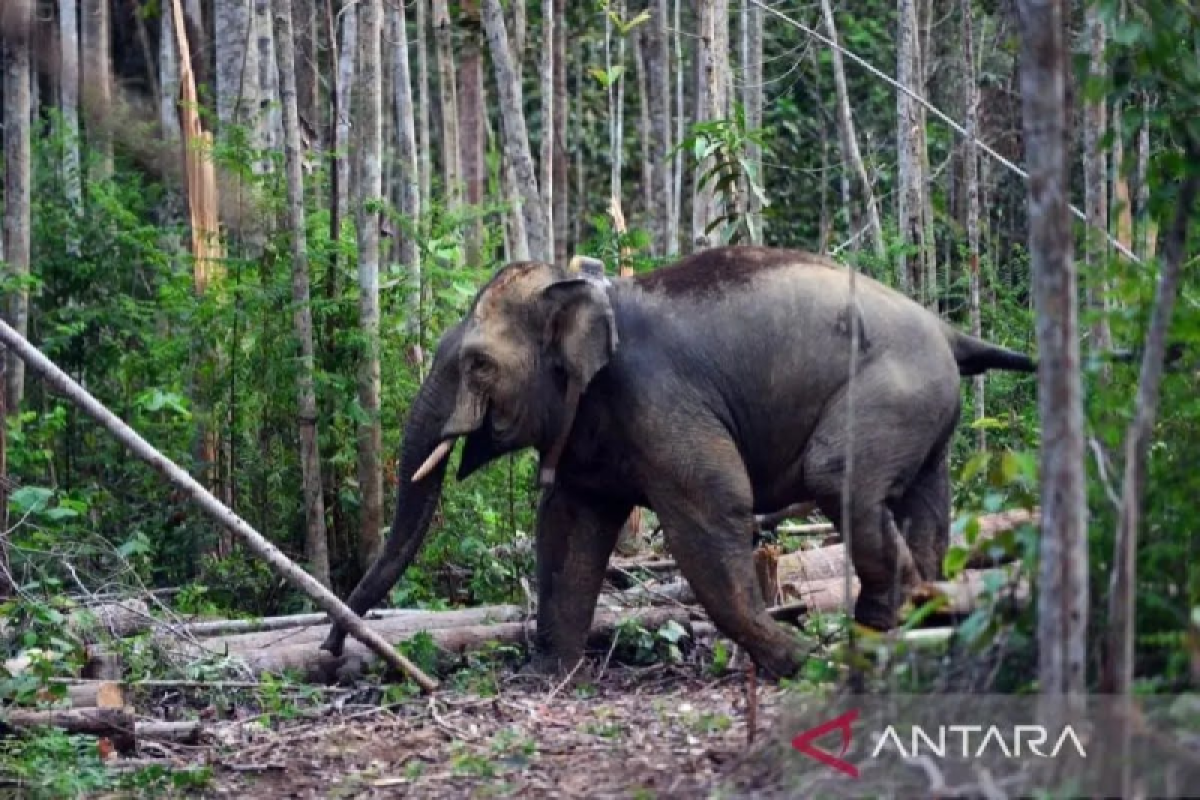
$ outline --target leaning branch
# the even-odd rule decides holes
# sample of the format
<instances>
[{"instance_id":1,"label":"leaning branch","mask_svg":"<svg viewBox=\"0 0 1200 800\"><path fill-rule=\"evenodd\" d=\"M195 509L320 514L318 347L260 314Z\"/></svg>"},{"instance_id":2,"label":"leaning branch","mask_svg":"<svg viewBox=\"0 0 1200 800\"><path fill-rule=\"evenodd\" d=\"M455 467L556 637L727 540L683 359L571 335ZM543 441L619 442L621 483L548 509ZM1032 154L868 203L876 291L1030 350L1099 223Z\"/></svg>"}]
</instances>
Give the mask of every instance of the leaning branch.
<instances>
[{"instance_id":1,"label":"leaning branch","mask_svg":"<svg viewBox=\"0 0 1200 800\"><path fill-rule=\"evenodd\" d=\"M127 448L191 497L210 518L242 538L250 549L292 585L310 597L353 636L390 665L409 675L427 692L432 692L438 684L396 650L328 589L301 568L239 516L222 503L186 472L157 450L61 370L4 321L0 319L0 339L33 370L106 429Z\"/></svg>"}]
</instances>

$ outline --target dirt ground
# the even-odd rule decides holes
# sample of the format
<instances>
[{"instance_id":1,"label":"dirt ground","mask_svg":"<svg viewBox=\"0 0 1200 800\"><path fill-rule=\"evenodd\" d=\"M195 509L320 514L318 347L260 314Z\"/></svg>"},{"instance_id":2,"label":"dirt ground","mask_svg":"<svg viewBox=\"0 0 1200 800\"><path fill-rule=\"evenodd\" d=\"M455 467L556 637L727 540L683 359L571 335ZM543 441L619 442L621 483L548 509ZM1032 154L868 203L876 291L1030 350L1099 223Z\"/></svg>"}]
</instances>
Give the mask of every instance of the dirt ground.
<instances>
[{"instance_id":1,"label":"dirt ground","mask_svg":"<svg viewBox=\"0 0 1200 800\"><path fill-rule=\"evenodd\" d=\"M269 728L257 721L224 723L214 729L216 741L175 762L209 763L214 776L202 796L267 798L482 797L694 798L710 796L747 747L747 680L744 669L713 679L696 667L612 667L573 687L530 676L512 675L501 678L493 697L454 691L440 691L435 701L416 697L390 707L347 705L314 718L273 723ZM756 736L766 737L781 691L775 683L759 680L756 684Z\"/></svg>"}]
</instances>

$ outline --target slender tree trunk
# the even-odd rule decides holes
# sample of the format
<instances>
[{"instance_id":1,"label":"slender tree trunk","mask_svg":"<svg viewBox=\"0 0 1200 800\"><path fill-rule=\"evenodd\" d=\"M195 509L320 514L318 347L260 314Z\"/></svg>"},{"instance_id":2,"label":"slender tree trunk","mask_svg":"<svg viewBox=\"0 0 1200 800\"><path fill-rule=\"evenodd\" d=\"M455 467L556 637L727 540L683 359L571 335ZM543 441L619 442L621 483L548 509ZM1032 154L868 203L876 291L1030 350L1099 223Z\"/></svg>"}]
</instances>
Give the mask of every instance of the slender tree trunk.
<instances>
[{"instance_id":1,"label":"slender tree trunk","mask_svg":"<svg viewBox=\"0 0 1200 800\"><path fill-rule=\"evenodd\" d=\"M1138 175L1138 214L1141 219L1138 255L1144 260L1148 261L1154 258L1157 242L1157 223L1149 208L1150 131L1151 101L1147 95L1143 98L1142 117L1142 124L1139 130L1138 145L1138 161L1137 165Z\"/></svg>"},{"instance_id":2,"label":"slender tree trunk","mask_svg":"<svg viewBox=\"0 0 1200 800\"><path fill-rule=\"evenodd\" d=\"M334 242L340 239L341 223L349 215L349 202L351 162L349 148L351 129L352 101L356 76L356 56L358 49L358 3L351 0L343 0L338 16L341 22L337 55L336 90L334 99L335 113L334 148L337 159L333 167L333 206L331 210L331 232ZM331 273L330 297L336 296L336 268Z\"/></svg>"},{"instance_id":3,"label":"slender tree trunk","mask_svg":"<svg viewBox=\"0 0 1200 800\"><path fill-rule=\"evenodd\" d=\"M1084 158L1085 200L1087 223L1085 230L1086 255L1090 273L1086 292L1090 312L1101 314L1090 326L1090 350L1097 352L1111 351L1111 336L1107 316L1107 294L1102 273L1108 254L1107 240L1108 218L1106 156L1103 143L1107 128L1105 96L1084 103ZM1104 81L1107 70L1104 54L1105 38L1105 24L1096 6L1089 5L1087 11L1087 27L1090 54L1089 77L1094 80Z\"/></svg>"},{"instance_id":4,"label":"slender tree trunk","mask_svg":"<svg viewBox=\"0 0 1200 800\"><path fill-rule=\"evenodd\" d=\"M728 69L728 0L702 0L699 15L699 34L697 40L697 122L707 122L725 118L727 101L725 94ZM697 250L711 247L719 241L719 231L708 229L721 216L723 204L709 178L703 177L714 167L715 161L710 156L696 166L693 196L692 219L692 243Z\"/></svg>"},{"instance_id":5,"label":"slender tree trunk","mask_svg":"<svg viewBox=\"0 0 1200 800\"><path fill-rule=\"evenodd\" d=\"M554 0L554 56L553 63L554 83L553 116L554 160L552 180L552 211L554 250L556 263L566 263L568 259L570 231L568 215L569 183L567 146L569 110L567 87L566 48L566 0Z\"/></svg>"},{"instance_id":6,"label":"slender tree trunk","mask_svg":"<svg viewBox=\"0 0 1200 800\"><path fill-rule=\"evenodd\" d=\"M305 556L311 573L323 586L330 587L330 568L322 484L317 408L314 379L314 345L307 250L303 172L292 17L293 0L273 0L275 19L275 37L284 134L289 219L292 243L292 281L293 325L300 356L297 368L297 390L301 469L306 521Z\"/></svg>"},{"instance_id":7,"label":"slender tree trunk","mask_svg":"<svg viewBox=\"0 0 1200 800\"><path fill-rule=\"evenodd\" d=\"M417 37L416 35L419 104L417 108L417 127L420 176L419 195L427 205L431 200L432 154L433 149L430 134L430 86L428 64L428 0L415 0Z\"/></svg>"},{"instance_id":8,"label":"slender tree trunk","mask_svg":"<svg viewBox=\"0 0 1200 800\"><path fill-rule=\"evenodd\" d=\"M1164 247L1164 257L1142 359L1134 418L1127 429L1120 520L1116 541L1109 599L1107 655L1103 676L1103 692L1131 695L1134 670L1134 650L1138 539L1145 488L1148 455L1159 401L1167 338L1177 297L1193 209L1200 186L1200 175L1188 174L1179 192L1174 222ZM1186 148L1186 163L1195 163L1200 157L1200 143L1189 141Z\"/></svg>"},{"instance_id":9,"label":"slender tree trunk","mask_svg":"<svg viewBox=\"0 0 1200 800\"><path fill-rule=\"evenodd\" d=\"M2 11L7 37L4 43L4 144L5 180L4 209L5 277L20 282L19 288L8 293L2 309L6 320L24 337L28 333L29 293L24 283L30 274L31 182L31 121L32 117L30 40L33 22L33 0L11 0ZM5 386L7 415L19 414L24 395L24 363L10 353Z\"/></svg>"},{"instance_id":10,"label":"slender tree trunk","mask_svg":"<svg viewBox=\"0 0 1200 800\"><path fill-rule=\"evenodd\" d=\"M159 46L159 121L166 136L171 139L177 140L181 135L179 119L180 73L179 52L173 28L172 11L165 4L160 17Z\"/></svg>"},{"instance_id":11,"label":"slender tree trunk","mask_svg":"<svg viewBox=\"0 0 1200 800\"><path fill-rule=\"evenodd\" d=\"M972 335L982 337L980 257L980 212L979 159L976 141L978 137L979 95L975 68L972 0L961 0L963 69L962 74L965 113L964 178L966 193L966 224L968 247L970 294L970 321ZM978 422L985 417L985 389L984 374L973 377L974 419ZM981 451L987 448L986 429L982 426L977 426L977 446Z\"/></svg>"},{"instance_id":12,"label":"slender tree trunk","mask_svg":"<svg viewBox=\"0 0 1200 800\"><path fill-rule=\"evenodd\" d=\"M636 127L636 138L640 151L641 180L639 185L640 193L640 206L645 219L645 225L650 226L651 211L654 200L654 168L651 156L650 116L648 94L648 83L645 40L647 28L643 26L633 30L634 62L636 70L637 99L638 103L638 119ZM655 244L652 238L651 247Z\"/></svg>"},{"instance_id":13,"label":"slender tree trunk","mask_svg":"<svg viewBox=\"0 0 1200 800\"><path fill-rule=\"evenodd\" d=\"M526 50L528 25L526 0L510 0L511 11L510 42L514 70L518 80L523 83L523 74Z\"/></svg>"},{"instance_id":14,"label":"slender tree trunk","mask_svg":"<svg viewBox=\"0 0 1200 800\"><path fill-rule=\"evenodd\" d=\"M1082 703L1086 686L1086 639L1089 595L1083 422L1078 331L1077 277L1072 258L1072 234L1067 199L1066 86L1062 0L1018 0L1021 39L1020 72L1028 185L1029 243L1037 317L1039 413L1042 427L1041 468L1041 524L1038 617L1039 689L1044 696L1067 695L1069 709Z\"/></svg>"},{"instance_id":15,"label":"slender tree trunk","mask_svg":"<svg viewBox=\"0 0 1200 800\"><path fill-rule=\"evenodd\" d=\"M545 223L545 234L548 240L545 246L546 259L552 260L556 255L554 213L554 120L556 113L563 113L555 107L554 79L555 75L555 19L554 0L542 0L543 29L542 60L540 65L541 115L542 124L541 139L539 190L546 216Z\"/></svg>"},{"instance_id":16,"label":"slender tree trunk","mask_svg":"<svg viewBox=\"0 0 1200 800\"><path fill-rule=\"evenodd\" d=\"M483 0L483 23L491 51L500 102L500 115L502 123L505 157L511 165L515 189L520 195L522 216L524 220L527 238L527 257L544 261L553 257L546 227L546 216L538 187L523 110L522 88L517 79L508 49L508 40L499 0Z\"/></svg>"},{"instance_id":17,"label":"slender tree trunk","mask_svg":"<svg viewBox=\"0 0 1200 800\"><path fill-rule=\"evenodd\" d=\"M762 8L747 0L743 0L744 48L743 65L744 99L747 127L752 130L761 129L763 122L763 47L764 25ZM747 186L747 222L752 244L761 244L763 240L762 197L751 186ZM753 172L752 178L761 191L765 192L762 149L757 143L751 142L747 147L747 160Z\"/></svg>"},{"instance_id":18,"label":"slender tree trunk","mask_svg":"<svg viewBox=\"0 0 1200 800\"><path fill-rule=\"evenodd\" d=\"M922 204L922 171L920 167L918 104L907 92L897 92L897 151L898 165L897 216L902 248L899 258L898 283L901 290L914 296L927 298L930 288L923 279L921 267L925 243ZM919 34L915 0L898 0L898 17L897 79L905 87L919 92Z\"/></svg>"},{"instance_id":19,"label":"slender tree trunk","mask_svg":"<svg viewBox=\"0 0 1200 800\"><path fill-rule=\"evenodd\" d=\"M358 479L362 496L360 513L359 562L364 569L374 561L380 544L383 518L381 460L382 438L380 412L380 327L379 282L380 254L379 213L374 207L382 201L382 151L381 0L360 0L357 75L354 108L355 207L358 244L359 319L363 340L363 351L359 369L358 389L359 403L366 418L358 427Z\"/></svg>"},{"instance_id":20,"label":"slender tree trunk","mask_svg":"<svg viewBox=\"0 0 1200 800\"><path fill-rule=\"evenodd\" d=\"M237 121L244 105L246 94L255 87L245 85L246 76L257 77L257 52L248 48L252 25L251 0L213 0L216 73L215 77L217 117L222 125L228 125Z\"/></svg>"},{"instance_id":21,"label":"slender tree trunk","mask_svg":"<svg viewBox=\"0 0 1200 800\"><path fill-rule=\"evenodd\" d=\"M277 70L273 64L275 50L273 26L271 20L272 0L254 0L253 31L252 45L255 49L258 68L257 85L259 89L256 106L260 115L256 122L257 142L264 151L280 149L283 135ZM263 172L271 171L273 161L265 157L258 162L258 169Z\"/></svg>"},{"instance_id":22,"label":"slender tree trunk","mask_svg":"<svg viewBox=\"0 0 1200 800\"><path fill-rule=\"evenodd\" d=\"M876 257L881 261L885 258L886 251L876 199L858 145L840 50L831 49L831 55L837 100L837 116L843 160L853 171L861 189L866 218L867 233L871 239ZM820 0L828 38L838 44L837 28L829 0ZM860 231L851 230L851 238L857 240Z\"/></svg>"},{"instance_id":23,"label":"slender tree trunk","mask_svg":"<svg viewBox=\"0 0 1200 800\"><path fill-rule=\"evenodd\" d=\"M668 0L652 0L650 21L644 26L649 124L649 153L650 181L647 187L649 226L651 232L654 255L663 256L669 252L670 220L672 208L672 170L669 155L671 132L669 35L668 28Z\"/></svg>"},{"instance_id":24,"label":"slender tree trunk","mask_svg":"<svg viewBox=\"0 0 1200 800\"><path fill-rule=\"evenodd\" d=\"M318 11L317 7L320 0L297 0L294 10L294 20L297 30L296 67L298 115L302 126L302 133L306 129L312 131L319 130L320 120L320 90L321 78L318 67L319 37Z\"/></svg>"},{"instance_id":25,"label":"slender tree trunk","mask_svg":"<svg viewBox=\"0 0 1200 800\"><path fill-rule=\"evenodd\" d=\"M113 167L111 138L108 126L112 97L111 39L109 0L82 0L81 46L84 57L84 87L90 97L84 105L95 124L89 126L89 142L100 154L98 178L110 177Z\"/></svg>"},{"instance_id":26,"label":"slender tree trunk","mask_svg":"<svg viewBox=\"0 0 1200 800\"><path fill-rule=\"evenodd\" d=\"M1129 252L1133 252L1133 212L1129 188L1128 169L1125 157L1125 142L1123 116L1123 101L1114 102L1112 125L1113 134L1112 155L1113 187L1110 211L1110 217L1115 219L1116 236L1119 243Z\"/></svg>"},{"instance_id":27,"label":"slender tree trunk","mask_svg":"<svg viewBox=\"0 0 1200 800\"><path fill-rule=\"evenodd\" d=\"M482 37L478 0L465 0L461 4L457 97L461 176L464 183L466 204L477 206L483 204L487 177L484 159L484 142L485 138L484 117L485 111L483 81ZM482 263L483 229L482 220L477 218L466 224L466 255L468 264L475 265Z\"/></svg>"},{"instance_id":28,"label":"slender tree trunk","mask_svg":"<svg viewBox=\"0 0 1200 800\"><path fill-rule=\"evenodd\" d=\"M393 80L397 138L397 154L400 172L399 212L408 220L415 232L421 215L420 173L414 115L414 106L407 38L407 23L404 3L397 3L388 7L392 33L390 38L396 43L393 48ZM410 295L409 315L405 322L405 328L411 334L419 331L421 268L417 239L407 230L402 230L399 235L399 262L408 275Z\"/></svg>"},{"instance_id":29,"label":"slender tree trunk","mask_svg":"<svg viewBox=\"0 0 1200 800\"><path fill-rule=\"evenodd\" d=\"M461 172L459 156L460 152L454 63L453 58L451 22L446 0L433 0L433 24L437 53L440 115L442 127L442 163L443 193L450 208L455 208L461 201Z\"/></svg>"},{"instance_id":30,"label":"slender tree trunk","mask_svg":"<svg viewBox=\"0 0 1200 800\"><path fill-rule=\"evenodd\" d=\"M674 142L676 146L683 141L686 128L686 114L684 85L685 61L680 6L682 0L675 0L673 11L673 22L675 93L675 137ZM680 234L683 215L683 185L684 163L682 149L677 149L674 154L671 199L671 207L667 239L668 245L667 255L673 255L679 252Z\"/></svg>"},{"instance_id":31,"label":"slender tree trunk","mask_svg":"<svg viewBox=\"0 0 1200 800\"><path fill-rule=\"evenodd\" d=\"M79 59L79 30L76 0L59 0L59 43L60 47L59 80L63 141L63 150L61 168L65 197L73 218L78 219L82 211L82 194L80 164L78 100L80 84ZM69 255L78 256L79 250L78 233L73 227L68 232L67 249Z\"/></svg>"}]
</instances>

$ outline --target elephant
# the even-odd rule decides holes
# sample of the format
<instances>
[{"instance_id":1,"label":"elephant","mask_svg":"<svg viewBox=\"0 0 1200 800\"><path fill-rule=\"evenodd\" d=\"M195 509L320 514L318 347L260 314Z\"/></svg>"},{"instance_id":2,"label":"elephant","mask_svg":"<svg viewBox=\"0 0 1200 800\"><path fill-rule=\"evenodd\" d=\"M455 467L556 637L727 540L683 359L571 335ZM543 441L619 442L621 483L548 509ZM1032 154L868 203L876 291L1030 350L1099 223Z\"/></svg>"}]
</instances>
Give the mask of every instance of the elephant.
<instances>
[{"instance_id":1,"label":"elephant","mask_svg":"<svg viewBox=\"0 0 1200 800\"><path fill-rule=\"evenodd\" d=\"M416 555L430 524L454 444L463 439L457 476L460 481L503 454L534 447L539 455L540 494L535 535L537 599L533 668L562 673L579 664L618 532L635 506L651 508L658 516L668 549L718 630L744 648L761 669L780 677L793 675L805 660L802 641L767 614L752 564L755 515L800 502L814 502L843 535L861 588L853 610L855 622L878 631L894 628L902 602L919 582L938 578L950 535L949 443L960 417L960 377L997 369L1034 373L1034 359L959 331L903 293L856 273L852 306L848 268L829 258L799 250L733 244L707 249L647 273L610 280L597 260L576 258L570 267L528 260L503 266L477 293L463 319L445 332L407 417L400 457L398 499L389 535L380 553L347 602L360 616L381 601ZM340 656L347 632L334 622L321 648ZM843 482L851 488L843 513Z\"/></svg>"}]
</instances>

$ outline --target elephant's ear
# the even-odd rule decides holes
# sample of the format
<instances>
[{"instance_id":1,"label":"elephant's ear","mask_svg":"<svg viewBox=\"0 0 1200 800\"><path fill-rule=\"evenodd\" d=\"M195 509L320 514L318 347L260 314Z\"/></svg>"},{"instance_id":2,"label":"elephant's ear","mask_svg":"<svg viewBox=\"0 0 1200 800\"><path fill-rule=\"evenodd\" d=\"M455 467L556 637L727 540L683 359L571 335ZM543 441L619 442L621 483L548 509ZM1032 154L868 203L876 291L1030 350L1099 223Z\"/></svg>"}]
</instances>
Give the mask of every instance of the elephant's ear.
<instances>
[{"instance_id":1,"label":"elephant's ear","mask_svg":"<svg viewBox=\"0 0 1200 800\"><path fill-rule=\"evenodd\" d=\"M594 278L582 277L561 280L551 284L543 290L543 300L549 305L544 342L546 348L557 351L570 376L582 390L607 363L617 349L618 337L611 303L601 283Z\"/></svg>"}]
</instances>

